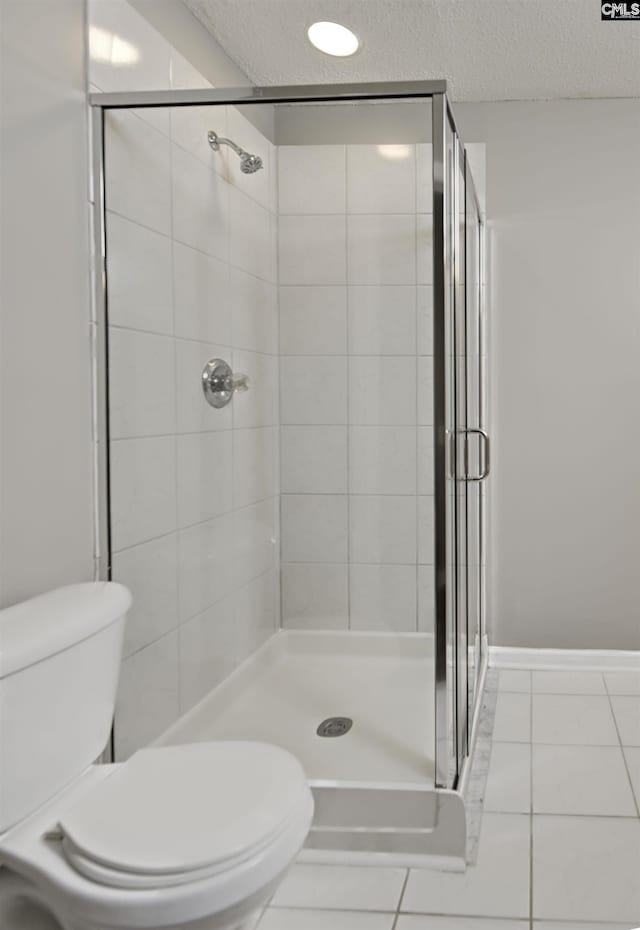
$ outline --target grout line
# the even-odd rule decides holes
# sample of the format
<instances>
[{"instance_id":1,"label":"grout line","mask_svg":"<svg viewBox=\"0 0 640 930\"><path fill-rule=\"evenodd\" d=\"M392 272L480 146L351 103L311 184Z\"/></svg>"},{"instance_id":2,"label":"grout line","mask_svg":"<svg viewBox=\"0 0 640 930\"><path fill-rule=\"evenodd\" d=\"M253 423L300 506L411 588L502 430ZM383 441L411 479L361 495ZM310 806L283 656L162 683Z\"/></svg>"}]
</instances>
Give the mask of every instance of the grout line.
<instances>
[{"instance_id":1,"label":"grout line","mask_svg":"<svg viewBox=\"0 0 640 930\"><path fill-rule=\"evenodd\" d=\"M289 911L293 910L311 913L341 913L370 914L394 916L396 914L396 910L392 908L388 909L373 909L365 907L335 907L331 906L323 907L314 907L296 904L280 904L269 906L269 910L278 911ZM341 866L347 869L352 866ZM374 869L379 867L372 866ZM321 869L325 866L319 866Z\"/></svg>"},{"instance_id":2,"label":"grout line","mask_svg":"<svg viewBox=\"0 0 640 930\"><path fill-rule=\"evenodd\" d=\"M177 525L169 531L155 536L150 537L117 549L113 549L113 555L117 555L159 540L182 534L192 529L206 525L225 518L246 512L259 506L275 499L276 495L271 495L257 501L216 514L201 521L183 526Z\"/></svg>"},{"instance_id":3,"label":"grout line","mask_svg":"<svg viewBox=\"0 0 640 930\"><path fill-rule=\"evenodd\" d=\"M221 352L230 352L235 351L270 359L278 359L278 354L250 347L235 344L233 339L229 342L225 340L217 341L206 340L188 336L184 336L171 332L148 329L116 323L109 323L109 329L123 333L132 333L166 339L170 339L176 343L181 343L206 347ZM172 297L172 306L175 326L175 299ZM327 356L318 355L311 358L323 358Z\"/></svg>"},{"instance_id":4,"label":"grout line","mask_svg":"<svg viewBox=\"0 0 640 930\"><path fill-rule=\"evenodd\" d=\"M528 918L521 916L505 916L495 917L494 915L485 913L481 914L472 914L457 912L448 912L440 911L436 912L414 911L403 911L401 916L411 916L444 918L449 920L454 919L462 919L468 921L472 921L481 920L485 922L490 921L496 921L498 929L501 923L529 923ZM571 926L575 929L577 925L571 921ZM596 925L601 927L601 924Z\"/></svg>"},{"instance_id":5,"label":"grout line","mask_svg":"<svg viewBox=\"0 0 640 930\"><path fill-rule=\"evenodd\" d=\"M617 820L624 821L628 820L635 821L638 819L636 815L604 814L582 813L555 811L537 811L532 814L533 817L548 817L559 818L582 819L594 819ZM502 815L525 816L530 816L530 812L524 811L503 810L493 809L485 813L489 815L498 814Z\"/></svg>"},{"instance_id":6,"label":"grout line","mask_svg":"<svg viewBox=\"0 0 640 930\"><path fill-rule=\"evenodd\" d=\"M174 234L174 158L173 147L170 143L169 150L169 209L171 234L169 243L170 253L171 296L172 316L172 340L174 372L174 412L175 422L173 435L174 455L174 493L176 536L175 547L175 562L173 569L175 573L176 593L176 606L175 629L178 630L180 626L180 606L182 602L179 563L180 565L180 552L179 537L177 529L179 524L179 505L180 493L178 467L179 445L179 438L177 428L178 342L175 335L176 329L175 249ZM182 663L181 636L177 632L176 655L177 667L176 671L177 689L178 717L182 714L184 691L182 677ZM168 119L170 137L172 130L172 110L169 108Z\"/></svg>"},{"instance_id":7,"label":"grout line","mask_svg":"<svg viewBox=\"0 0 640 930\"><path fill-rule=\"evenodd\" d=\"M559 749L564 748L613 749L619 748L618 743L569 743L565 741L559 742L536 741L526 740L511 740L499 739L493 741L503 745L527 745L553 747Z\"/></svg>"},{"instance_id":8,"label":"grout line","mask_svg":"<svg viewBox=\"0 0 640 930\"><path fill-rule=\"evenodd\" d=\"M272 215L275 221L275 265L274 269L276 294L276 352L275 356L277 368L276 387L277 392L276 405L277 414L276 435L273 452L274 460L274 474L276 478L276 498L278 545L276 551L276 566L275 570L276 586L275 597L276 619L276 630L282 630L284 626L283 601L283 579L282 574L283 556L283 481L282 418L282 352L281 348L282 336L280 268L280 151L275 143L270 150L269 166L273 176L270 180L273 185L275 196Z\"/></svg>"},{"instance_id":9,"label":"grout line","mask_svg":"<svg viewBox=\"0 0 640 930\"><path fill-rule=\"evenodd\" d=\"M177 633L188 624L202 616L229 598L244 591L258 581L263 580L275 570L272 568L267 568L248 580L235 587L227 594L222 597L217 599L203 609L196 612L181 620L178 614L176 618L176 624L168 630L166 630L157 637L123 656L123 662L137 655L146 649L157 644L159 642L172 634Z\"/></svg>"},{"instance_id":10,"label":"grout line","mask_svg":"<svg viewBox=\"0 0 640 930\"><path fill-rule=\"evenodd\" d=\"M604 674L602 674L605 689L608 700L610 710L614 723L624 766L629 784L632 798L636 811L638 817L640 818L640 799L637 798L630 770L625 752L625 747L623 743L613 704L612 697Z\"/></svg>"},{"instance_id":11,"label":"grout line","mask_svg":"<svg viewBox=\"0 0 640 930\"><path fill-rule=\"evenodd\" d=\"M273 424L242 427L232 427L232 426L216 429L181 431L162 433L156 433L141 435L122 436L111 439L111 443L115 443L169 438L176 437L179 439L185 437L206 436L211 437L217 435L221 436L226 435L252 431L267 430L274 430L278 427Z\"/></svg>"},{"instance_id":12,"label":"grout line","mask_svg":"<svg viewBox=\"0 0 640 930\"><path fill-rule=\"evenodd\" d=\"M415 546L416 561L415 574L416 609L416 632L420 632L421 608L421 571L420 550L421 528L420 487L420 480L422 460L421 453L421 444L419 440L420 382L420 369L418 345L418 334L419 330L418 315L418 263L419 255L418 232L418 150L416 144L413 148L414 211L414 231L413 235L414 245L415 283L413 293L413 340L415 348L414 357L414 375L416 387L415 391L414 404L416 451L415 460L415 507L416 523ZM434 585L431 605L435 613L435 566L432 561L433 567L431 572ZM433 364L432 363L431 380L431 389L433 398ZM435 518L432 514L433 526L432 542L435 532ZM435 487L432 479L431 496L435 496ZM433 410L433 400L432 398L431 410ZM430 625L435 629L434 622Z\"/></svg>"},{"instance_id":13,"label":"grout line","mask_svg":"<svg viewBox=\"0 0 640 930\"><path fill-rule=\"evenodd\" d=\"M351 415L352 400L350 386L351 371L350 346L350 327L351 305L349 294L350 279L349 270L349 246L348 199L349 174L347 145L344 149L345 194L344 206L345 210L345 272L346 304L346 331L345 336L346 358L346 379L347 405L346 416L347 420L346 433L346 472L345 481L347 493L347 576L346 580L347 588L347 630L352 628L351 556L352 552L351 539L351 445L352 430Z\"/></svg>"},{"instance_id":14,"label":"grout line","mask_svg":"<svg viewBox=\"0 0 640 930\"><path fill-rule=\"evenodd\" d=\"M403 212L399 211L380 211L375 212L347 211L345 208L345 212L334 212L336 211L321 213L316 212L280 213L281 217L300 219L305 219L309 217L318 218L338 217L355 218L374 217L377 219L391 217L404 217L433 216L433 213L425 211L407 211Z\"/></svg>"},{"instance_id":15,"label":"grout line","mask_svg":"<svg viewBox=\"0 0 640 930\"><path fill-rule=\"evenodd\" d=\"M238 271L255 280L271 286L276 286L275 282L254 273L239 265L234 264L229 258L222 258L214 253L209 252L181 239L173 237L172 233L167 233L118 211L112 208L105 208L107 220L106 226L108 235L108 218L110 214L139 228L154 234L193 251L231 269ZM306 285L289 285L293 286L308 286Z\"/></svg>"},{"instance_id":16,"label":"grout line","mask_svg":"<svg viewBox=\"0 0 640 930\"><path fill-rule=\"evenodd\" d=\"M534 828L534 797L533 764L533 694L529 693L529 722L530 734L529 751L530 763L529 767L530 787L530 800L529 823L530 834L529 841L529 914L530 930L534 930L533 926L534 914L534 872L533 868L534 856L533 840ZM529 672L530 680L530 684L533 684L531 672Z\"/></svg>"},{"instance_id":17,"label":"grout line","mask_svg":"<svg viewBox=\"0 0 640 930\"><path fill-rule=\"evenodd\" d=\"M398 901L392 926L392 930L396 930L399 919L408 882L411 869L407 869L406 872Z\"/></svg>"}]
</instances>

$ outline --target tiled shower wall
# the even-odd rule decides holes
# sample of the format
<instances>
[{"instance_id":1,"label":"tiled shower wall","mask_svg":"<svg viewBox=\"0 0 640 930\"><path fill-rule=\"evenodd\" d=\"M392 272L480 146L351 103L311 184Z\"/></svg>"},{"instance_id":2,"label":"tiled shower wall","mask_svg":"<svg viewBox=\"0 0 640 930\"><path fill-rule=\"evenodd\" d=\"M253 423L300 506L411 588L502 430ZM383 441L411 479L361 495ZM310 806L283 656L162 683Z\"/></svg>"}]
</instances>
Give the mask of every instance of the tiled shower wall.
<instances>
[{"instance_id":1,"label":"tiled shower wall","mask_svg":"<svg viewBox=\"0 0 640 930\"><path fill-rule=\"evenodd\" d=\"M431 631L433 610L432 343L432 147L427 144L410 145L295 145L279 147L279 230L282 589L282 618L284 627L370 630Z\"/></svg>"},{"instance_id":2,"label":"tiled shower wall","mask_svg":"<svg viewBox=\"0 0 640 930\"><path fill-rule=\"evenodd\" d=\"M275 148L233 107L109 113L106 136L106 181L109 302L110 463L113 578L131 587L135 599L128 623L115 726L117 756L120 760L158 735L260 645L278 625L277 308L276 273ZM201 391L201 370L211 357L221 357L250 378L250 389L221 411L211 408ZM227 151L212 153L205 135L210 128L264 158L265 169L251 176L240 174L238 157Z\"/></svg>"}]
</instances>

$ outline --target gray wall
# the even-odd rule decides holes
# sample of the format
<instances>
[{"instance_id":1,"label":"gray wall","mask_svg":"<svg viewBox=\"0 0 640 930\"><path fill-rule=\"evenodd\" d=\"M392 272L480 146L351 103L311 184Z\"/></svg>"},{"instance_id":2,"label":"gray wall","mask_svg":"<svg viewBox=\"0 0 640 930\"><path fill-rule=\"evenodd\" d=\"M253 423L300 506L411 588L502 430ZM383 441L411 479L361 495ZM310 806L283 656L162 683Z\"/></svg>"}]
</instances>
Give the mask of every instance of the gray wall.
<instances>
[{"instance_id":1,"label":"gray wall","mask_svg":"<svg viewBox=\"0 0 640 930\"><path fill-rule=\"evenodd\" d=\"M84 48L85 9L83 0L2 1L1 147L1 334L0 355L2 452L0 466L0 606L4 606L62 584L92 578L93 564L90 339L86 126Z\"/></svg>"},{"instance_id":2,"label":"gray wall","mask_svg":"<svg viewBox=\"0 0 640 930\"><path fill-rule=\"evenodd\" d=\"M639 649L640 615L637 578L640 553L640 275L638 257L640 231L640 100L603 100L456 105L455 110L463 138L487 143L487 197L489 220L489 275L491 284L492 424L494 443L492 496L490 632L493 644L539 647Z\"/></svg>"}]
</instances>

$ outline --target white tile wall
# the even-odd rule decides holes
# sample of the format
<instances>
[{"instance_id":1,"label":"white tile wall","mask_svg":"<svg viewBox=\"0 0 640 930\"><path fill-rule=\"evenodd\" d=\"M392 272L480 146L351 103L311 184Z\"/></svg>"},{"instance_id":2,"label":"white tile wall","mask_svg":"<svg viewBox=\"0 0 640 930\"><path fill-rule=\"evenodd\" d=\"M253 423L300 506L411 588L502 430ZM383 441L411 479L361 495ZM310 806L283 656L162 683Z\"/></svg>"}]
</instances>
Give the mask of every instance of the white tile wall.
<instances>
[{"instance_id":1,"label":"white tile wall","mask_svg":"<svg viewBox=\"0 0 640 930\"><path fill-rule=\"evenodd\" d=\"M276 461L278 434L273 426L247 429L235 429L232 434L233 440L233 450L232 454L233 464L233 505L237 510L273 496L278 486L278 479Z\"/></svg>"},{"instance_id":2,"label":"white tile wall","mask_svg":"<svg viewBox=\"0 0 640 930\"><path fill-rule=\"evenodd\" d=\"M282 563L282 621L284 627L307 628L336 629L346 628L348 624L348 565Z\"/></svg>"},{"instance_id":3,"label":"white tile wall","mask_svg":"<svg viewBox=\"0 0 640 930\"><path fill-rule=\"evenodd\" d=\"M109 264L111 485L113 577L129 585L135 597L127 634L116 720L116 750L119 760L158 735L276 630L279 598L278 441L278 332L275 245L275 184L277 158L272 145L234 108L200 108L156 114L112 113L107 120L106 159ZM249 376L250 389L222 411L205 403L201 388L201 370L211 357L221 357ZM162 39L149 45L151 83L157 85L159 68L183 85L207 85ZM212 152L205 139L208 127L233 136L242 146L263 156L265 168L251 177L240 174L235 156Z\"/></svg>"},{"instance_id":4,"label":"white tile wall","mask_svg":"<svg viewBox=\"0 0 640 930\"><path fill-rule=\"evenodd\" d=\"M232 672L236 663L236 634L234 610L235 596L229 596L181 625L179 632L180 660L180 710L185 711L201 699L226 676Z\"/></svg>"},{"instance_id":5,"label":"white tile wall","mask_svg":"<svg viewBox=\"0 0 640 930\"><path fill-rule=\"evenodd\" d=\"M416 285L416 215L370 214L368 215L350 215L348 219L348 265L349 283L353 285Z\"/></svg>"},{"instance_id":6,"label":"white tile wall","mask_svg":"<svg viewBox=\"0 0 640 930\"><path fill-rule=\"evenodd\" d=\"M416 351L416 288L409 285L390 285L384 286L363 285L349 287L349 351L351 355L380 356L414 356Z\"/></svg>"},{"instance_id":7,"label":"white tile wall","mask_svg":"<svg viewBox=\"0 0 640 930\"><path fill-rule=\"evenodd\" d=\"M276 567L279 552L278 535L277 502L275 498L270 498L245 508L233 512L233 585L238 589L268 571L272 571Z\"/></svg>"},{"instance_id":8,"label":"white tile wall","mask_svg":"<svg viewBox=\"0 0 640 930\"><path fill-rule=\"evenodd\" d=\"M229 430L206 433L196 433L181 435L176 438L177 472L179 479L177 485L177 525L182 528L219 516L231 510L233 502L232 485L234 478L234 448L235 434Z\"/></svg>"},{"instance_id":9,"label":"white tile wall","mask_svg":"<svg viewBox=\"0 0 640 930\"><path fill-rule=\"evenodd\" d=\"M159 639L177 626L178 610L178 580L175 568L177 559L177 536L173 533L115 553L113 560L113 576L137 595L128 616L125 632L124 657L128 656Z\"/></svg>"},{"instance_id":10,"label":"white tile wall","mask_svg":"<svg viewBox=\"0 0 640 930\"><path fill-rule=\"evenodd\" d=\"M348 500L346 495L285 495L282 500L281 511L282 557L283 561L300 562L346 562L348 558Z\"/></svg>"},{"instance_id":11,"label":"white tile wall","mask_svg":"<svg viewBox=\"0 0 640 930\"><path fill-rule=\"evenodd\" d=\"M281 421L283 425L347 424L347 357L317 356L289 356L281 359L280 365L281 393L280 401Z\"/></svg>"},{"instance_id":12,"label":"white tile wall","mask_svg":"<svg viewBox=\"0 0 640 930\"><path fill-rule=\"evenodd\" d=\"M179 712L179 696L178 633L173 631L136 652L123 661L116 707L114 729L118 757L124 759L136 750L159 736L176 718Z\"/></svg>"},{"instance_id":13,"label":"white tile wall","mask_svg":"<svg viewBox=\"0 0 640 930\"><path fill-rule=\"evenodd\" d=\"M349 461L349 485L351 493L360 494L416 495L416 427L398 426L353 426L350 430Z\"/></svg>"},{"instance_id":14,"label":"white tile wall","mask_svg":"<svg viewBox=\"0 0 640 930\"><path fill-rule=\"evenodd\" d=\"M117 328L112 326L109 342L110 388L110 434L113 439L175 433L175 393L174 340L169 336Z\"/></svg>"},{"instance_id":15,"label":"white tile wall","mask_svg":"<svg viewBox=\"0 0 640 930\"><path fill-rule=\"evenodd\" d=\"M402 496L352 495L349 502L350 532L350 554L353 561L357 563L394 564L411 565L416 563L417 515L415 496L409 495Z\"/></svg>"},{"instance_id":16,"label":"white tile wall","mask_svg":"<svg viewBox=\"0 0 640 930\"><path fill-rule=\"evenodd\" d=\"M432 346L433 290L431 284L431 146L371 145L287 146L280 150L279 190L280 238L281 464L284 621L287 626L340 625L357 629L433 630L433 531ZM339 584L338 604L327 604L321 581ZM300 590L306 581L314 591L313 603L306 604Z\"/></svg>"},{"instance_id":17,"label":"white tile wall","mask_svg":"<svg viewBox=\"0 0 640 930\"><path fill-rule=\"evenodd\" d=\"M135 111L112 111L108 118L108 130L105 140L106 161L105 166L106 196L110 211L167 236L171 234L171 147L169 137L139 118Z\"/></svg>"},{"instance_id":18,"label":"white tile wall","mask_svg":"<svg viewBox=\"0 0 640 930\"><path fill-rule=\"evenodd\" d=\"M111 503L111 525L112 547L115 552L176 530L176 469L175 444L173 436L112 440L110 452Z\"/></svg>"},{"instance_id":19,"label":"white tile wall","mask_svg":"<svg viewBox=\"0 0 640 930\"><path fill-rule=\"evenodd\" d=\"M280 355L347 355L347 292L344 286L282 286L280 290Z\"/></svg>"},{"instance_id":20,"label":"white tile wall","mask_svg":"<svg viewBox=\"0 0 640 930\"><path fill-rule=\"evenodd\" d=\"M109 221L107 247L109 258L110 288L109 295L109 316L111 324L152 332L173 334L173 313L171 259L171 239L113 213ZM135 262L130 261L133 253L139 259Z\"/></svg>"},{"instance_id":21,"label":"white tile wall","mask_svg":"<svg viewBox=\"0 0 640 930\"><path fill-rule=\"evenodd\" d=\"M352 214L398 214L403 213L412 214L416 213L416 157L415 146L409 145L388 146L366 145L348 145L347 150L347 174L348 178L347 201L347 211Z\"/></svg>"},{"instance_id":22,"label":"white tile wall","mask_svg":"<svg viewBox=\"0 0 640 930\"><path fill-rule=\"evenodd\" d=\"M276 355L278 351L278 306L277 289L275 285L243 270L231 266L229 281L229 294L226 306L232 313L232 343L235 348L271 355Z\"/></svg>"},{"instance_id":23,"label":"white tile wall","mask_svg":"<svg viewBox=\"0 0 640 930\"><path fill-rule=\"evenodd\" d=\"M178 242L173 242L173 272L175 335L182 338L226 345L231 344L231 309L234 305L230 294L229 267L225 262Z\"/></svg>"},{"instance_id":24,"label":"white tile wall","mask_svg":"<svg viewBox=\"0 0 640 930\"><path fill-rule=\"evenodd\" d=\"M346 224L344 215L309 215L301 216L281 214L279 218L279 279L281 285L338 285L346 283Z\"/></svg>"},{"instance_id":25,"label":"white tile wall","mask_svg":"<svg viewBox=\"0 0 640 930\"><path fill-rule=\"evenodd\" d=\"M346 426L282 426L281 431L281 490L283 494L291 493L298 494L347 494L347 450L348 430Z\"/></svg>"},{"instance_id":26,"label":"white tile wall","mask_svg":"<svg viewBox=\"0 0 640 930\"><path fill-rule=\"evenodd\" d=\"M356 425L383 426L415 425L416 421L416 356L354 356L349 362L349 422Z\"/></svg>"},{"instance_id":27,"label":"white tile wall","mask_svg":"<svg viewBox=\"0 0 640 930\"><path fill-rule=\"evenodd\" d=\"M324 146L280 146L278 151L279 163L279 212L283 215L293 215L344 214L346 198L346 157L345 146L335 145Z\"/></svg>"},{"instance_id":28,"label":"white tile wall","mask_svg":"<svg viewBox=\"0 0 640 930\"><path fill-rule=\"evenodd\" d=\"M399 631L409 632L417 630L417 571L415 565L369 565L351 564L349 580L350 584L350 624L353 629L364 630Z\"/></svg>"}]
</instances>

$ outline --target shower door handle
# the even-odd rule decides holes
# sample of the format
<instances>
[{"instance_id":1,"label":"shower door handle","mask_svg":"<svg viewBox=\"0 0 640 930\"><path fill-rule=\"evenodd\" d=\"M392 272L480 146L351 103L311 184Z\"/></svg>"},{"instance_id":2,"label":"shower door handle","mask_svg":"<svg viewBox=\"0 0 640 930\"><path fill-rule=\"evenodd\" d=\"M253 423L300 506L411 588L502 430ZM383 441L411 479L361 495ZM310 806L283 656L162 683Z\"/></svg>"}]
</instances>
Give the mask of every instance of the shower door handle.
<instances>
[{"instance_id":1,"label":"shower door handle","mask_svg":"<svg viewBox=\"0 0 640 930\"><path fill-rule=\"evenodd\" d=\"M483 429L477 428L469 428L464 430L465 435L466 453L465 452L466 469L465 480L469 482L480 482L486 479L490 472L490 439L487 433ZM471 477L468 473L468 436L471 434L476 435L480 438L483 451L482 467L479 475Z\"/></svg>"}]
</instances>

